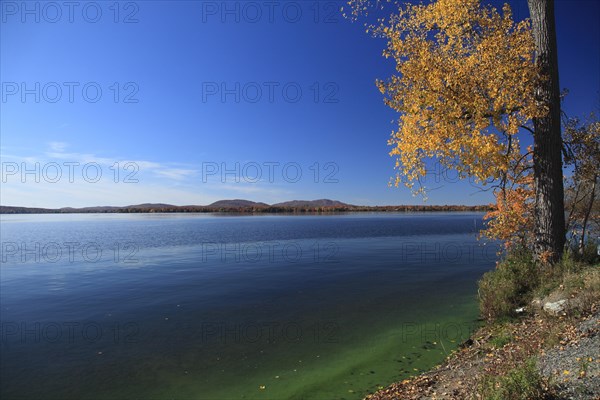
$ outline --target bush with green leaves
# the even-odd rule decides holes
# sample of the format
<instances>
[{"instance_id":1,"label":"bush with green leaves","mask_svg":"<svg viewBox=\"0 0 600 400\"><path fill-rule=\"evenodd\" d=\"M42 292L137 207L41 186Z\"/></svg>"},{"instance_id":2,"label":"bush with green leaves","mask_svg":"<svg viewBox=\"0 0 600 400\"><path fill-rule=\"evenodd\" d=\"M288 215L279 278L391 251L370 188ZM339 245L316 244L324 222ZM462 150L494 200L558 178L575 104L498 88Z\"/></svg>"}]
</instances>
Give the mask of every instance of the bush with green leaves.
<instances>
[{"instance_id":1,"label":"bush with green leaves","mask_svg":"<svg viewBox=\"0 0 600 400\"><path fill-rule=\"evenodd\" d=\"M485 274L479 282L479 290L480 308L482 316L490 321L499 320L514 317L516 313L515 310L530 303L533 297L533 292L540 282L541 273L539 267L534 261L530 252L522 250L510 254L498 264L496 269Z\"/></svg>"},{"instance_id":2,"label":"bush with green leaves","mask_svg":"<svg viewBox=\"0 0 600 400\"><path fill-rule=\"evenodd\" d=\"M545 387L547 383L541 375L538 370L534 359L529 359L521 365L509 371L505 375L497 376L486 376L481 383L479 389L481 397L485 400L538 400L551 398Z\"/></svg>"}]
</instances>

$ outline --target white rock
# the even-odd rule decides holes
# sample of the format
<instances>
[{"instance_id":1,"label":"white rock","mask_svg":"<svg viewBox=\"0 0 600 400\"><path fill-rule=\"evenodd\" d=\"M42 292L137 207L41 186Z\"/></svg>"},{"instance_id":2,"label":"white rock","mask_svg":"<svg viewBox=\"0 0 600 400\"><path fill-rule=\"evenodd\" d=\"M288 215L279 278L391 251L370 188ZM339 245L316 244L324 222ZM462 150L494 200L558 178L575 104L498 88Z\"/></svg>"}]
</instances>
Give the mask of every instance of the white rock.
<instances>
[{"instance_id":1,"label":"white rock","mask_svg":"<svg viewBox=\"0 0 600 400\"><path fill-rule=\"evenodd\" d=\"M564 300L559 300L555 302L548 302L544 304L543 309L550 314L556 315L560 313L565 310L567 304L567 300L562 299Z\"/></svg>"}]
</instances>

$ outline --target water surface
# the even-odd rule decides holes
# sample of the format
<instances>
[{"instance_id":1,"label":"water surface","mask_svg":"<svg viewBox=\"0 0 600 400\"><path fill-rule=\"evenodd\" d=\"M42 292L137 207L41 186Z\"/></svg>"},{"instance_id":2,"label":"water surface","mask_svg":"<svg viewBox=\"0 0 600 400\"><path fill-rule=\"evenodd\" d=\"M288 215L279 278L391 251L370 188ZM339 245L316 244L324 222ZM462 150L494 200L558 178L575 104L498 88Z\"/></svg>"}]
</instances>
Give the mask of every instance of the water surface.
<instances>
[{"instance_id":1,"label":"water surface","mask_svg":"<svg viewBox=\"0 0 600 400\"><path fill-rule=\"evenodd\" d=\"M358 399L370 391L433 366L470 333L477 319L476 280L494 265L496 249L475 240L482 223L482 213L391 214L370 213L316 216L243 216L179 214L2 215L2 262L0 270L1 344L0 398L178 399Z\"/></svg>"}]
</instances>

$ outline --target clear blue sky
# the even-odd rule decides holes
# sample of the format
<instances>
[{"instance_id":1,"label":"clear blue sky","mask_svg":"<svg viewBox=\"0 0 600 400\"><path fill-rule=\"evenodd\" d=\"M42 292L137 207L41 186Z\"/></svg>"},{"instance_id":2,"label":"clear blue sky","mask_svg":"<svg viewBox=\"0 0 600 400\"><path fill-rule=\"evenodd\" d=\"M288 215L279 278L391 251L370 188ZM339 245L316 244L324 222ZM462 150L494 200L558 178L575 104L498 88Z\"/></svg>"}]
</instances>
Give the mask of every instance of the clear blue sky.
<instances>
[{"instance_id":1,"label":"clear blue sky","mask_svg":"<svg viewBox=\"0 0 600 400\"><path fill-rule=\"evenodd\" d=\"M373 81L393 73L393 63L380 57L385 43L367 36L361 24L345 21L337 10L344 2L310 1L150 1L120 2L116 8L113 1L81 2L71 8L62 2L24 2L2 1L0 68L2 87L0 152L3 170L0 204L47 207L113 205L158 202L177 204L206 204L222 198L243 198L270 203L294 199L332 198L355 204L420 204L423 199L413 197L406 188L388 188L388 180L394 173L387 142L396 114L385 106ZM562 1L556 3L561 87L571 90L564 109L573 116L598 111L600 94L600 1ZM441 182L431 175L427 186L440 188L429 193L428 204L478 204L491 202L491 193L482 193L467 183ZM517 18L528 17L525 1L512 2ZM223 167L232 171L222 177ZM24 175L23 168L35 171Z\"/></svg>"}]
</instances>

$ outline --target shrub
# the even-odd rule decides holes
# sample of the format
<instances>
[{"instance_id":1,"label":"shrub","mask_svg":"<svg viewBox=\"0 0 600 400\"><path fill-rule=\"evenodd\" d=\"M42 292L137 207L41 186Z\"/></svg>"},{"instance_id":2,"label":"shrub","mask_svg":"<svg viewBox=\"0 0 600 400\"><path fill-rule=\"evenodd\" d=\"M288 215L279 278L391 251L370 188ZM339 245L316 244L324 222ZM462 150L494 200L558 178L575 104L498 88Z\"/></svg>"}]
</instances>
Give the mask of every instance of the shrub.
<instances>
[{"instance_id":1,"label":"shrub","mask_svg":"<svg viewBox=\"0 0 600 400\"><path fill-rule=\"evenodd\" d=\"M529 252L525 250L509 254L505 259L498 264L496 269L485 274L479 282L479 290L480 308L482 316L491 321L514 317L516 309L530 303L533 297L533 290L538 287L541 273Z\"/></svg>"},{"instance_id":2,"label":"shrub","mask_svg":"<svg viewBox=\"0 0 600 400\"><path fill-rule=\"evenodd\" d=\"M580 254L580 259L584 262L590 264L594 264L600 262L600 254L598 254L598 250L600 245L600 238L595 240L591 239L587 240L583 250L583 254Z\"/></svg>"},{"instance_id":3,"label":"shrub","mask_svg":"<svg viewBox=\"0 0 600 400\"><path fill-rule=\"evenodd\" d=\"M535 360L531 359L519 366L509 371L506 375L500 376L486 376L480 385L480 394L483 399L488 400L538 400L551 398L545 389L547 383L538 371Z\"/></svg>"},{"instance_id":4,"label":"shrub","mask_svg":"<svg viewBox=\"0 0 600 400\"><path fill-rule=\"evenodd\" d=\"M499 331L496 335L491 338L489 343L495 348L501 348L507 344L513 341L513 337L511 333L509 332Z\"/></svg>"},{"instance_id":5,"label":"shrub","mask_svg":"<svg viewBox=\"0 0 600 400\"><path fill-rule=\"evenodd\" d=\"M503 260L499 262L495 270L486 273L478 283L481 315L490 322L507 320L515 317L517 308L529 305L533 297L542 298L557 290L564 291L566 296L578 294L581 299L580 311L589 311L591 305L600 299L600 265L590 265L584 262L572 251L566 251L561 260L552 266L536 263L533 259L532 253L525 248L508 253Z\"/></svg>"}]
</instances>

